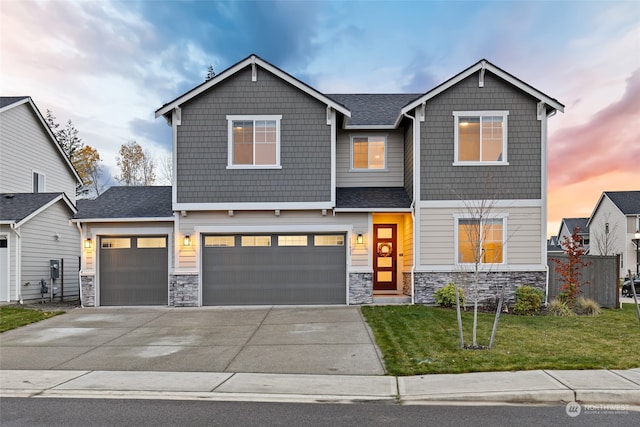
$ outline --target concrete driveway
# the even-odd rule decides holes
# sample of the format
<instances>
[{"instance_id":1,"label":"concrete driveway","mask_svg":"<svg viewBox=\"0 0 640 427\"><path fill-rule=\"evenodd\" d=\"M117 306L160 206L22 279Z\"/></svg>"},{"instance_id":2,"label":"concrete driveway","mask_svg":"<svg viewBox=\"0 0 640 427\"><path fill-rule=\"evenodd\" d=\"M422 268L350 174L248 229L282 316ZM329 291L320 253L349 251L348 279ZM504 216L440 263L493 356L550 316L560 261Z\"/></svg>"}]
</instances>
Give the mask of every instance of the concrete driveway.
<instances>
[{"instance_id":1,"label":"concrete driveway","mask_svg":"<svg viewBox=\"0 0 640 427\"><path fill-rule=\"evenodd\" d=\"M75 309L57 317L0 334L0 369L153 371L321 374L360 375L384 375L384 368L370 331L357 307L328 307L324 307L190 308L146 307L90 308Z\"/></svg>"}]
</instances>

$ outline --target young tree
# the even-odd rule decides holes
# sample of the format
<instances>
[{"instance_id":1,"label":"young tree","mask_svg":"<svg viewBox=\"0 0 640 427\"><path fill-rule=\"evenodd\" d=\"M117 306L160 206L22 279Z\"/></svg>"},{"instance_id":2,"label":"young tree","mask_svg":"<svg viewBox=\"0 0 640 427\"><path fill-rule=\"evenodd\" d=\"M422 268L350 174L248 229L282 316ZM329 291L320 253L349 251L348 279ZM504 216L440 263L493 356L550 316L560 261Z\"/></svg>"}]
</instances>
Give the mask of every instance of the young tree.
<instances>
[{"instance_id":1,"label":"young tree","mask_svg":"<svg viewBox=\"0 0 640 427\"><path fill-rule=\"evenodd\" d=\"M143 150L141 146L135 141L129 141L128 143L121 145L117 159L117 163L120 168L121 174L114 178L125 186L133 186L142 185L147 186L152 185L155 181L155 164L148 151Z\"/></svg>"},{"instance_id":2,"label":"young tree","mask_svg":"<svg viewBox=\"0 0 640 427\"><path fill-rule=\"evenodd\" d=\"M561 245L567 256L566 262L561 259L553 258L552 259L556 265L555 270L561 278L563 283L560 289L569 306L573 307L583 285L588 284L588 281L582 281L581 276L581 269L591 264L591 262L585 262L582 258L586 250L579 235L580 227L574 227L571 237L563 237Z\"/></svg>"},{"instance_id":3,"label":"young tree","mask_svg":"<svg viewBox=\"0 0 640 427\"><path fill-rule=\"evenodd\" d=\"M208 81L214 78L216 74L212 65L210 64L208 67L206 76L205 81Z\"/></svg>"}]
</instances>

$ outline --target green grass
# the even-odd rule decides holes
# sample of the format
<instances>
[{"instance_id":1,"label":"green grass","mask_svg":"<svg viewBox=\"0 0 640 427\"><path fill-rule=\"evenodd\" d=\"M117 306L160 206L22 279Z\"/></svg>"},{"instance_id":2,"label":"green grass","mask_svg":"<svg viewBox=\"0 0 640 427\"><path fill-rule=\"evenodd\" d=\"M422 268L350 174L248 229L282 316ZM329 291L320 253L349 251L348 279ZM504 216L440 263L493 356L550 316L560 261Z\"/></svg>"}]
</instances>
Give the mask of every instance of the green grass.
<instances>
[{"instance_id":1,"label":"green grass","mask_svg":"<svg viewBox=\"0 0 640 427\"><path fill-rule=\"evenodd\" d=\"M640 325L633 305L624 304L622 310L604 309L600 316L583 316L567 317L502 315L493 348L484 350L460 349L455 310L421 306L362 306L362 313L373 331L377 343L383 355L388 374L401 376L422 374L545 369L627 369L640 367ZM478 345L488 345L494 318L494 314L478 313ZM471 343L472 311L463 312L463 319L465 343Z\"/></svg>"},{"instance_id":2,"label":"green grass","mask_svg":"<svg viewBox=\"0 0 640 427\"><path fill-rule=\"evenodd\" d=\"M28 324L37 322L64 313L64 311L45 311L13 306L4 306L0 308L0 333L23 326Z\"/></svg>"}]
</instances>

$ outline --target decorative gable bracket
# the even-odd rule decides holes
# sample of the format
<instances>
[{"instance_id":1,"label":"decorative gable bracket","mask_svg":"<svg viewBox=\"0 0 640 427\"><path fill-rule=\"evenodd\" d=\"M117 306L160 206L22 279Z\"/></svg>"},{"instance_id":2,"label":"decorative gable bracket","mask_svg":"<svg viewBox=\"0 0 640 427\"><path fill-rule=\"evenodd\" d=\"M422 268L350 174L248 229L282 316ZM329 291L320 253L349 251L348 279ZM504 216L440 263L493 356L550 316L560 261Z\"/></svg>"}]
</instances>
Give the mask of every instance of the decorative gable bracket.
<instances>
[{"instance_id":1,"label":"decorative gable bracket","mask_svg":"<svg viewBox=\"0 0 640 427\"><path fill-rule=\"evenodd\" d=\"M484 86L484 78L487 64L485 60L481 61L481 67L479 75L479 78L478 87L483 88Z\"/></svg>"},{"instance_id":2,"label":"decorative gable bracket","mask_svg":"<svg viewBox=\"0 0 640 427\"><path fill-rule=\"evenodd\" d=\"M543 119L546 115L546 103L542 101L541 101L537 103L537 120L539 121Z\"/></svg>"}]
</instances>

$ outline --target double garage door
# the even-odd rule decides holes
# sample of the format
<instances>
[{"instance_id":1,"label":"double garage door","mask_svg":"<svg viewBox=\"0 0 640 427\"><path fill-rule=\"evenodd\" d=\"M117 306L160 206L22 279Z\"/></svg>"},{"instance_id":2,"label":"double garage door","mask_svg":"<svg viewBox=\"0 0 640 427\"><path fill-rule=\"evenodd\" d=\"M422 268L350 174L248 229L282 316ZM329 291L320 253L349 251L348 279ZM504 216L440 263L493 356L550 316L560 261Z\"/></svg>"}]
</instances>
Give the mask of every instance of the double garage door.
<instances>
[{"instance_id":1,"label":"double garage door","mask_svg":"<svg viewBox=\"0 0 640 427\"><path fill-rule=\"evenodd\" d=\"M212 235L204 235L201 242L202 252L202 291L203 305L338 304L346 304L346 236L342 234L328 234L306 233L308 234Z\"/></svg>"}]
</instances>

